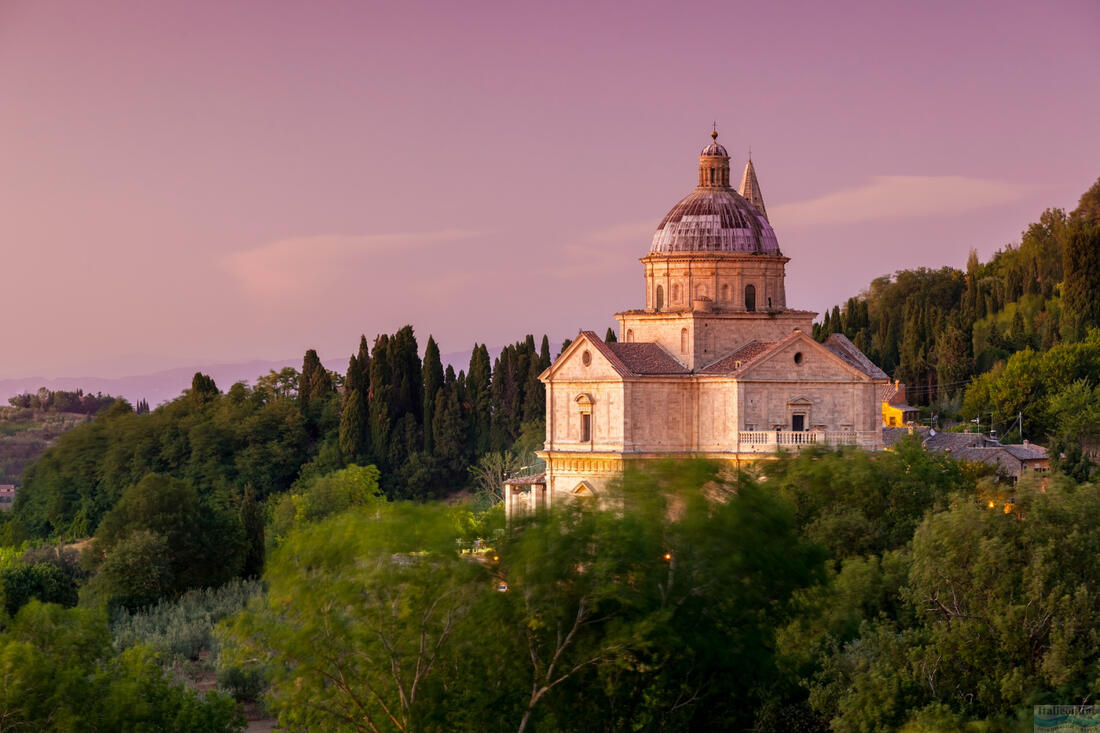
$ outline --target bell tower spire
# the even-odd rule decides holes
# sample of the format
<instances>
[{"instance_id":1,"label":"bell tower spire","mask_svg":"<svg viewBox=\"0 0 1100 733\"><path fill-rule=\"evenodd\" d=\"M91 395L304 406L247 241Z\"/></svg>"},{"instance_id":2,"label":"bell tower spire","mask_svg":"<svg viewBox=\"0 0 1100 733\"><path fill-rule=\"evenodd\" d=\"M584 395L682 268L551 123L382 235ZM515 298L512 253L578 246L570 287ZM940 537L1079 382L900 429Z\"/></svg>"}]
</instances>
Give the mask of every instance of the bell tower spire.
<instances>
[{"instance_id":1,"label":"bell tower spire","mask_svg":"<svg viewBox=\"0 0 1100 733\"><path fill-rule=\"evenodd\" d=\"M738 192L740 195L752 204L767 221L768 219L761 190L752 161L750 152Z\"/></svg>"}]
</instances>

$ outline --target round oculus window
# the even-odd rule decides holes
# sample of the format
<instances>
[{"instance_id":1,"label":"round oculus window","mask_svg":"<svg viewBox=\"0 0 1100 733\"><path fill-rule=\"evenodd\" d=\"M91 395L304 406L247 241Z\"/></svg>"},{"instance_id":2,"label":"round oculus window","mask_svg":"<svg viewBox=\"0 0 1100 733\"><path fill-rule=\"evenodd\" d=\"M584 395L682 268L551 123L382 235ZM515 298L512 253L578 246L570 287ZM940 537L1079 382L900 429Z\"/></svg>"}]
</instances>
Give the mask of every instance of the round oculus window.
<instances>
[{"instance_id":1,"label":"round oculus window","mask_svg":"<svg viewBox=\"0 0 1100 733\"><path fill-rule=\"evenodd\" d=\"M585 367L590 366L592 360L591 353L587 350L582 353L582 362Z\"/></svg>"},{"instance_id":2,"label":"round oculus window","mask_svg":"<svg viewBox=\"0 0 1100 733\"><path fill-rule=\"evenodd\" d=\"M803 361L803 354L800 352L796 352L793 357L795 364L800 365Z\"/></svg>"}]
</instances>

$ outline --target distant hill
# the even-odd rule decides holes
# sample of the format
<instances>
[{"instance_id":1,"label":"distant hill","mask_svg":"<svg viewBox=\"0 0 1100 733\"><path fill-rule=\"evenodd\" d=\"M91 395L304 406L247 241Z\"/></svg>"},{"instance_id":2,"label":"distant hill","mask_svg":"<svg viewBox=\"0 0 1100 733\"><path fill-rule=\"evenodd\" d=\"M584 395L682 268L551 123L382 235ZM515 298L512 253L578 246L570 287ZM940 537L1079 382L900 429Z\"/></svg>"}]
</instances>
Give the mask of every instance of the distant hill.
<instances>
[{"instance_id":1,"label":"distant hill","mask_svg":"<svg viewBox=\"0 0 1100 733\"><path fill-rule=\"evenodd\" d=\"M239 363L187 366L145 374L113 378L87 376L52 378L33 377L0 379L0 405L7 405L10 397L20 394L37 391L43 387L52 391L83 391L90 394L101 393L124 397L132 403L144 398L152 407L175 398L191 385L192 376L198 371L211 376L222 391L241 380L254 385L257 378L272 370L278 371L288 366L301 369L302 357L288 359L273 361L256 360ZM441 355L442 364L454 366L455 371L468 369L471 349ZM343 373L347 367L347 357L327 359L326 368ZM489 350L494 354L498 352L498 348Z\"/></svg>"}]
</instances>

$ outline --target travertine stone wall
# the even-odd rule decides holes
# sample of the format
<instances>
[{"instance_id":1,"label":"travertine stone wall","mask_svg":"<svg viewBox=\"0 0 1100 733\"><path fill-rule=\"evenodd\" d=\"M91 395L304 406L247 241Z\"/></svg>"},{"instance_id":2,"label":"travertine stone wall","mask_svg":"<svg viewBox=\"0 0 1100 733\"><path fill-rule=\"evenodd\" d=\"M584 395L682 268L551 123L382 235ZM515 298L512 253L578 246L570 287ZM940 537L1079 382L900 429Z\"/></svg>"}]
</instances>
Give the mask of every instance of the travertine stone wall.
<instances>
[{"instance_id":1,"label":"travertine stone wall","mask_svg":"<svg viewBox=\"0 0 1100 733\"><path fill-rule=\"evenodd\" d=\"M646 310L657 311L657 287L662 286L664 295L661 311L691 310L694 298L708 297L716 310L745 312L745 287L752 284L755 288L755 311L781 311L786 308L785 289L785 265L790 259L781 255L771 255L723 252L718 253L666 254L651 254L642 259L646 286Z\"/></svg>"},{"instance_id":2,"label":"travertine stone wall","mask_svg":"<svg viewBox=\"0 0 1100 733\"><path fill-rule=\"evenodd\" d=\"M620 324L620 341L651 342L659 343L689 369L700 369L752 341L773 342L783 339L796 329L811 333L814 313L805 311L787 311L775 314L737 312L731 313L691 311L679 313L649 313L642 311L629 311L615 315ZM683 349L686 331L687 349Z\"/></svg>"}]
</instances>

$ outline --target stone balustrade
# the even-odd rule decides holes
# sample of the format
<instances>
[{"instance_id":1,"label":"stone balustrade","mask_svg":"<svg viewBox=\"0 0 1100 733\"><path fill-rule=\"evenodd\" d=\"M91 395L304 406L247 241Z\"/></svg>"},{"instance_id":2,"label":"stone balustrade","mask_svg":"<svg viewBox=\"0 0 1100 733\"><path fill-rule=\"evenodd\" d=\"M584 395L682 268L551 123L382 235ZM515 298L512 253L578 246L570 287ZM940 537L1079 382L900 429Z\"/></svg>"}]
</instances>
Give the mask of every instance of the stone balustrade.
<instances>
[{"instance_id":1,"label":"stone balustrade","mask_svg":"<svg viewBox=\"0 0 1100 733\"><path fill-rule=\"evenodd\" d=\"M797 450L803 446L814 445L831 446L848 445L868 447L876 447L879 441L875 431L773 431L739 431L739 452L771 453L781 449L788 450Z\"/></svg>"}]
</instances>

